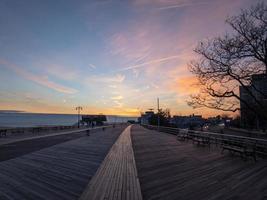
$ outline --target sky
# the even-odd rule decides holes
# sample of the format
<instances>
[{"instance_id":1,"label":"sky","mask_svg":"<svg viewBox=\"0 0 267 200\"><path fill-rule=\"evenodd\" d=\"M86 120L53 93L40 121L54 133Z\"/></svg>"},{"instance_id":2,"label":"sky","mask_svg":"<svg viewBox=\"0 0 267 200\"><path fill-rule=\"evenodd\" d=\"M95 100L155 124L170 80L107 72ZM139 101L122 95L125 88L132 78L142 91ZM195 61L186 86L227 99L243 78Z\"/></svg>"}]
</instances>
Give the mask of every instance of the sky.
<instances>
[{"instance_id":1,"label":"sky","mask_svg":"<svg viewBox=\"0 0 267 200\"><path fill-rule=\"evenodd\" d=\"M0 0L0 110L16 110L41 113L76 113L75 106L83 106L83 113L99 114L97 113L136 116L150 108L156 108L157 98L159 96L161 108L169 108L172 114L188 115L193 113L205 116L216 115L218 111L206 109L193 109L186 104L189 95L198 92L195 79L188 69L188 63L197 56L193 51L198 42L203 40L221 35L230 30L225 21L227 16L235 15L242 9L249 7L258 0L111 0L7 0Z\"/></svg>"}]
</instances>

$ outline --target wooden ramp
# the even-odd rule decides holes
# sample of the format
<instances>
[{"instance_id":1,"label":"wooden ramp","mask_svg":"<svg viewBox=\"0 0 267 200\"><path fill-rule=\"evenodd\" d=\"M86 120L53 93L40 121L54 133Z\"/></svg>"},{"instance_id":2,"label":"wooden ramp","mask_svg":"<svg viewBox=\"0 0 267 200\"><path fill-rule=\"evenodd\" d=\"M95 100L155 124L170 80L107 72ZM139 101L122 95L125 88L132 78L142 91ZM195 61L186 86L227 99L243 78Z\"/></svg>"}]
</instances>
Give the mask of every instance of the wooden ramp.
<instances>
[{"instance_id":1,"label":"wooden ramp","mask_svg":"<svg viewBox=\"0 0 267 200\"><path fill-rule=\"evenodd\" d=\"M139 180L137 176L137 172L132 145L131 138L130 134L131 126L128 126L120 136L109 152L98 170L90 182L80 198L80 200L103 200L101 199L110 200L141 200L142 198Z\"/></svg>"}]
</instances>

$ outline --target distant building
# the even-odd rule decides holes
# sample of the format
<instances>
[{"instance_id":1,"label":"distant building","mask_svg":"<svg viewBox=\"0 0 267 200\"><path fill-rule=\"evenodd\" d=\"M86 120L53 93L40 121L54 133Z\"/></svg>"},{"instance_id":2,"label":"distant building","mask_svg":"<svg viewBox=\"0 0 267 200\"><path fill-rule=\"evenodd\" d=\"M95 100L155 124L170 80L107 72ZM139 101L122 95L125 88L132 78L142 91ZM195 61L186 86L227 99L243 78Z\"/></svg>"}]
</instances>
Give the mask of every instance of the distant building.
<instances>
[{"instance_id":1,"label":"distant building","mask_svg":"<svg viewBox=\"0 0 267 200\"><path fill-rule=\"evenodd\" d=\"M154 113L153 111L146 111L145 113L141 114L140 120L141 124L149 124L151 117L153 117Z\"/></svg>"},{"instance_id":2,"label":"distant building","mask_svg":"<svg viewBox=\"0 0 267 200\"><path fill-rule=\"evenodd\" d=\"M201 115L196 115L192 114L194 115L184 116L173 116L171 120L171 124L172 124L179 128L190 128L201 127L205 123L205 119L203 119Z\"/></svg>"},{"instance_id":3,"label":"distant building","mask_svg":"<svg viewBox=\"0 0 267 200\"><path fill-rule=\"evenodd\" d=\"M107 119L105 115L99 114L101 115L82 115L82 123L86 123L88 125L94 124L95 125L103 125L105 121L106 123Z\"/></svg>"},{"instance_id":4,"label":"distant building","mask_svg":"<svg viewBox=\"0 0 267 200\"><path fill-rule=\"evenodd\" d=\"M252 111L250 110L246 104L250 105L252 107L258 111L263 113L266 112L267 108L267 74L259 74L255 75L252 75L252 78L251 85L247 86L240 86L240 97L245 103L241 101L240 101L241 127L248 128L266 128L266 123L267 125L266 119L263 118L258 116ZM263 106L265 108L260 108L256 102L256 101L260 102Z\"/></svg>"}]
</instances>

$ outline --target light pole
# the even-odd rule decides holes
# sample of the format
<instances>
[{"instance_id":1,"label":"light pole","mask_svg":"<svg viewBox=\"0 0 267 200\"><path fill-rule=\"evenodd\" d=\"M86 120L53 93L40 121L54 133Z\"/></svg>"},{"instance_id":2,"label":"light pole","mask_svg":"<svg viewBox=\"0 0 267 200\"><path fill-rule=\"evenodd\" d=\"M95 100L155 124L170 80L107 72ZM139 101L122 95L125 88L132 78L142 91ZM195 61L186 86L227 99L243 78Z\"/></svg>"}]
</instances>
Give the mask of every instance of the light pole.
<instances>
[{"instance_id":1,"label":"light pole","mask_svg":"<svg viewBox=\"0 0 267 200\"><path fill-rule=\"evenodd\" d=\"M82 108L83 107L79 106L75 108L78 112L78 128L80 128L80 113L82 109Z\"/></svg>"},{"instance_id":2,"label":"light pole","mask_svg":"<svg viewBox=\"0 0 267 200\"><path fill-rule=\"evenodd\" d=\"M158 112L158 130L159 132L160 121L159 110L160 112L159 105L159 98L157 98L157 102Z\"/></svg>"}]
</instances>

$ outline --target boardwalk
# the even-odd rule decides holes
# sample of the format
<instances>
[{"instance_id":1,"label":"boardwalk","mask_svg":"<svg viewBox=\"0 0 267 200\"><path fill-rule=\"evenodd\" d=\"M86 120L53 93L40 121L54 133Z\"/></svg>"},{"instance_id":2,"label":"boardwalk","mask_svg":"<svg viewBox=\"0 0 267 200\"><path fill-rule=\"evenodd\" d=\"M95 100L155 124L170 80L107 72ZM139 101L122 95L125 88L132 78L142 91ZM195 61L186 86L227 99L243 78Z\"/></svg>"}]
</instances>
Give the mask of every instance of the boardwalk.
<instances>
[{"instance_id":1,"label":"boardwalk","mask_svg":"<svg viewBox=\"0 0 267 200\"><path fill-rule=\"evenodd\" d=\"M4 138L0 138L0 161L2 161L10 159L42 149L51 146L71 140L76 139L82 137L86 135L85 129L78 129L80 130L75 129L77 130L59 132L33 136L27 136L16 138L17 137ZM98 131L103 128L99 127L94 128L89 131L92 132Z\"/></svg>"},{"instance_id":2,"label":"boardwalk","mask_svg":"<svg viewBox=\"0 0 267 200\"><path fill-rule=\"evenodd\" d=\"M121 135L117 141L113 146L94 177L93 178L84 192L80 200L142 200L141 191L136 168L130 133L131 126L129 126Z\"/></svg>"},{"instance_id":3,"label":"boardwalk","mask_svg":"<svg viewBox=\"0 0 267 200\"><path fill-rule=\"evenodd\" d=\"M202 147L198 147L190 142L180 142L176 140L175 136L148 130L138 126L134 126L131 133L134 152L143 198L144 199L174 199L185 200L196 199L200 200L217 199L238 199L257 200L267 199L267 161L261 160L256 163L249 161L245 162L238 157L231 157L229 154L221 155L219 151L215 151Z\"/></svg>"},{"instance_id":4,"label":"boardwalk","mask_svg":"<svg viewBox=\"0 0 267 200\"><path fill-rule=\"evenodd\" d=\"M20 200L40 200L44 199L55 200L59 200L78 199L86 186L95 173L111 147L122 131L123 127L119 128L110 128L105 131L100 131L93 134L89 137L85 136L78 139L66 142L19 157L5 161L0 162L0 199L3 200L15 199Z\"/></svg>"},{"instance_id":5,"label":"boardwalk","mask_svg":"<svg viewBox=\"0 0 267 200\"><path fill-rule=\"evenodd\" d=\"M42 200L46 199L53 200L130 200L153 199L190 200L197 199L201 200L228 199L260 200L267 199L267 160L259 160L256 164L252 159L246 162L238 157L233 157L226 153L222 155L218 149L194 146L191 141L185 142L176 141L176 136L145 129L139 126L135 125L124 130L125 127L109 128L104 131L95 132L89 137L85 136L15 158L0 162L0 200Z\"/></svg>"}]
</instances>

